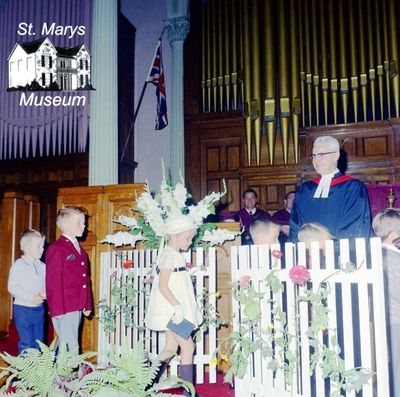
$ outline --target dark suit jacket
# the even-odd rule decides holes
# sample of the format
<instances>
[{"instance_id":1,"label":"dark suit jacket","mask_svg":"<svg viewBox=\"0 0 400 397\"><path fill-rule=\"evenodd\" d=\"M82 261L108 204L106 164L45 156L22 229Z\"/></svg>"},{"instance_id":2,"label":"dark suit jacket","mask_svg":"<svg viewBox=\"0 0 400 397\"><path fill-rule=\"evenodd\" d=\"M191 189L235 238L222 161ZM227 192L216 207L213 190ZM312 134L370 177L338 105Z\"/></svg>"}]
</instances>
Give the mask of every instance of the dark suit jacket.
<instances>
[{"instance_id":1,"label":"dark suit jacket","mask_svg":"<svg viewBox=\"0 0 400 397\"><path fill-rule=\"evenodd\" d=\"M51 317L85 309L93 311L93 306L89 274L88 257L84 249L80 248L81 252L79 253L72 242L66 236L62 235L59 239L49 246L46 255L46 290L49 313Z\"/></svg>"}]
</instances>

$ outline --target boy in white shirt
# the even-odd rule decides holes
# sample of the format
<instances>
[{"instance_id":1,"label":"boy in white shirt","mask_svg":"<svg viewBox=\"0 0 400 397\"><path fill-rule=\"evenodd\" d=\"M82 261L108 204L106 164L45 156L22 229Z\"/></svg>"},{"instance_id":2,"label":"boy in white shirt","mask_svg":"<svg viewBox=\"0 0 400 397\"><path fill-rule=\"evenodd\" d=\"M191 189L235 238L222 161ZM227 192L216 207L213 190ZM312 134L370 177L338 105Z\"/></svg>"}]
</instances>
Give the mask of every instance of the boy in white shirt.
<instances>
[{"instance_id":1,"label":"boy in white shirt","mask_svg":"<svg viewBox=\"0 0 400 397\"><path fill-rule=\"evenodd\" d=\"M43 342L44 336L44 318L45 310L43 302L46 298L45 287L45 265L40 259L43 253L44 241L44 236L36 230L28 229L22 233L20 240L20 247L23 255L13 263L10 270L8 282L8 291L13 295L13 317L19 338L18 347L19 353L28 348L38 348L37 340Z\"/></svg>"}]
</instances>

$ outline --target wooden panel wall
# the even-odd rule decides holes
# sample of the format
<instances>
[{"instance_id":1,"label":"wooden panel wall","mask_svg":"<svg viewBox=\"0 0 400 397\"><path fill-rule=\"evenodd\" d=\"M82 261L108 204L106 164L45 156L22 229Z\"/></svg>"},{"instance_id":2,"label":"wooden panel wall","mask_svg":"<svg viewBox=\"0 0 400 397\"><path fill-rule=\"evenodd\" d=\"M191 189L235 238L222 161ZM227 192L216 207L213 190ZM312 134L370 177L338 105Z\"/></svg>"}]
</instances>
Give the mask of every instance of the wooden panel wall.
<instances>
[{"instance_id":1,"label":"wooden panel wall","mask_svg":"<svg viewBox=\"0 0 400 397\"><path fill-rule=\"evenodd\" d=\"M241 208L241 193L250 186L257 191L261 207L272 212L282 207L285 194L289 191L294 190L298 184L316 175L309 157L314 140L320 135L331 135L336 137L342 145L344 151L339 162L346 168L348 173L365 182L383 184L400 182L400 119L320 127L311 127L302 130L300 136L300 162L295 164L291 155L291 163L284 165L282 158L276 158L273 166L268 164L266 142L262 147L262 162L260 166L247 166L246 161L243 119L237 114L222 113L217 115L191 115L186 118L186 179L196 201L210 190L222 189L222 179L226 180L229 194L224 199L223 210L236 211ZM279 138L276 143L277 147L281 144Z\"/></svg>"},{"instance_id":2,"label":"wooden panel wall","mask_svg":"<svg viewBox=\"0 0 400 397\"><path fill-rule=\"evenodd\" d=\"M118 224L111 221L114 217L120 215L133 215L131 208L135 206L136 196L143 192L144 184L124 184L119 185L84 187L60 189L57 201L57 209L64 205L82 206L88 212L87 223L85 238L81 242L89 257L90 262L91 276L93 297L95 304L99 300L100 262L100 257L102 252L110 251L113 248L107 244L101 244L100 241L108 234L112 233L120 228ZM82 338L82 349L85 351L96 351L98 335L97 330L97 320L88 320L84 319Z\"/></svg>"},{"instance_id":3,"label":"wooden panel wall","mask_svg":"<svg viewBox=\"0 0 400 397\"><path fill-rule=\"evenodd\" d=\"M0 331L4 333L8 333L11 316L11 296L7 289L9 270L12 264L21 254L19 243L19 238L22 232L28 228L33 228L39 230L40 209L37 197L14 192L6 192L2 200L1 209L1 223L0 258Z\"/></svg>"}]
</instances>

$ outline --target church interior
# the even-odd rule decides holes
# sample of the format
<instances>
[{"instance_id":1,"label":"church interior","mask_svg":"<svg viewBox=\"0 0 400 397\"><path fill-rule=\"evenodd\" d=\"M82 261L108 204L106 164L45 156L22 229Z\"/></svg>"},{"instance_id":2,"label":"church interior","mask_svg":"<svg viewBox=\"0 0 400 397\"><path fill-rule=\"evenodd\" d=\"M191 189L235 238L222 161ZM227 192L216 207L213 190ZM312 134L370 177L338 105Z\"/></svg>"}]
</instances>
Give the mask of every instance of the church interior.
<instances>
[{"instance_id":1,"label":"church interior","mask_svg":"<svg viewBox=\"0 0 400 397\"><path fill-rule=\"evenodd\" d=\"M316 175L309 157L317 136L330 135L338 139L341 146L340 169L365 183L376 213L389 203L395 207L400 196L400 67L399 63L400 5L396 0L152 0L144 3L139 0L41 0L42 15L25 1L1 0L0 11L5 42L2 46L0 109L0 273L0 331L8 332L11 315L11 299L7 289L7 277L11 264L20 254L17 237L28 227L41 230L48 245L57 238L56 212L63 205L79 205L87 210L87 232L82 244L89 255L94 295L98 294L100 275L97 267L101 254L114 249L100 242L105 235L122 228L111 221L117 215L129 215L137 197L143 190L148 173L154 189L161 177L161 156L166 160L166 167L175 183L181 174L195 202L212 191L222 191L226 182L227 193L218 204L214 220L218 222L242 208L242 192L251 187L257 192L260 207L272 214L284 206L285 195ZM89 101L82 107L35 109L18 106L19 92L6 92L7 58L13 44L19 40L32 41L32 37L18 37L15 26L30 14L33 22L55 14L60 24L88 25L84 37L53 37L58 46L72 47L84 39L91 54L93 91L65 95L85 95ZM155 102L154 87L148 83L143 107L139 109L143 83L161 30L163 44L169 126L163 131L154 131ZM96 322L84 320L83 350L97 350L98 331ZM154 45L143 45L139 38L148 35ZM229 269L220 273L228 290ZM58 2L63 11L56 11Z\"/></svg>"}]
</instances>

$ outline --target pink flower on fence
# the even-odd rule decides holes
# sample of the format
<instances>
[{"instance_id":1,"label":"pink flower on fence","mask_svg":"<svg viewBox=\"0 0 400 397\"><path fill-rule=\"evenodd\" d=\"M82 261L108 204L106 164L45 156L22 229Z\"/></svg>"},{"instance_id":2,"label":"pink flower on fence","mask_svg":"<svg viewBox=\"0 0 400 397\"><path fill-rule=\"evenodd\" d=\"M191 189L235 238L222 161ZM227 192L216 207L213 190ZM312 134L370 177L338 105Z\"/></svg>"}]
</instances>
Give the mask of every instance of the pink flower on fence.
<instances>
[{"instance_id":1,"label":"pink flower on fence","mask_svg":"<svg viewBox=\"0 0 400 397\"><path fill-rule=\"evenodd\" d=\"M283 253L281 251L277 250L273 250L272 252L272 256L277 259L281 259L283 255Z\"/></svg>"},{"instance_id":2,"label":"pink flower on fence","mask_svg":"<svg viewBox=\"0 0 400 397\"><path fill-rule=\"evenodd\" d=\"M303 285L310 280L310 274L307 268L301 265L295 265L290 269L289 274L290 279L291 279L295 284L304 286Z\"/></svg>"},{"instance_id":3,"label":"pink flower on fence","mask_svg":"<svg viewBox=\"0 0 400 397\"><path fill-rule=\"evenodd\" d=\"M146 276L143 282L145 284L152 284L153 280L153 277L151 276Z\"/></svg>"},{"instance_id":4,"label":"pink flower on fence","mask_svg":"<svg viewBox=\"0 0 400 397\"><path fill-rule=\"evenodd\" d=\"M123 264L122 266L124 269L128 269L127 270L132 268L133 266L133 261L131 260L126 260Z\"/></svg>"},{"instance_id":5,"label":"pink flower on fence","mask_svg":"<svg viewBox=\"0 0 400 397\"><path fill-rule=\"evenodd\" d=\"M116 278L117 276L117 271L116 270L112 272L110 276L112 278Z\"/></svg>"},{"instance_id":6,"label":"pink flower on fence","mask_svg":"<svg viewBox=\"0 0 400 397\"><path fill-rule=\"evenodd\" d=\"M192 262L187 262L186 265L187 270L188 269L192 269L194 266Z\"/></svg>"},{"instance_id":7,"label":"pink flower on fence","mask_svg":"<svg viewBox=\"0 0 400 397\"><path fill-rule=\"evenodd\" d=\"M240 277L239 282L240 289L247 289L249 286L250 280L250 276L248 275L244 275Z\"/></svg>"}]
</instances>

